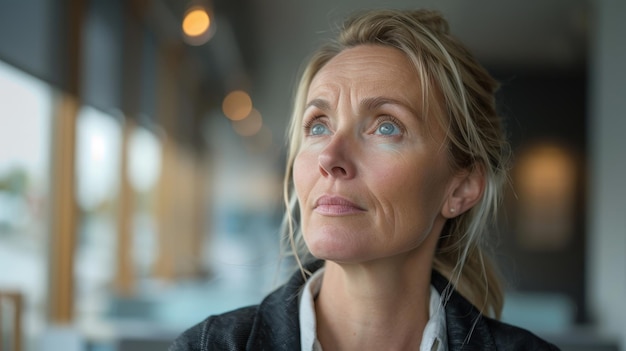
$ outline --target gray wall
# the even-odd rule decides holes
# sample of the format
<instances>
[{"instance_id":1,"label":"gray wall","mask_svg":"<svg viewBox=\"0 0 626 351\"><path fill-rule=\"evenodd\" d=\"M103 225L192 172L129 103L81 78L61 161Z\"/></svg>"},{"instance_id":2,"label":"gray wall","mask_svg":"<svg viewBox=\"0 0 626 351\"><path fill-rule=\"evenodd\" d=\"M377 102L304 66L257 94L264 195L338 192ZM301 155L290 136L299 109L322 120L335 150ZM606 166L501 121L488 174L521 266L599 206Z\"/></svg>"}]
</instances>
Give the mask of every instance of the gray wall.
<instances>
[{"instance_id":1,"label":"gray wall","mask_svg":"<svg viewBox=\"0 0 626 351\"><path fill-rule=\"evenodd\" d=\"M598 323L598 327L613 336L620 338L622 350L626 348L626 136L626 41L623 36L626 32L626 2L615 0L598 0L596 4L596 31L592 43L596 46L591 48L592 61L591 70L591 108L589 116L589 134L591 163L590 172L588 248L588 293L590 298L589 313Z\"/></svg>"}]
</instances>

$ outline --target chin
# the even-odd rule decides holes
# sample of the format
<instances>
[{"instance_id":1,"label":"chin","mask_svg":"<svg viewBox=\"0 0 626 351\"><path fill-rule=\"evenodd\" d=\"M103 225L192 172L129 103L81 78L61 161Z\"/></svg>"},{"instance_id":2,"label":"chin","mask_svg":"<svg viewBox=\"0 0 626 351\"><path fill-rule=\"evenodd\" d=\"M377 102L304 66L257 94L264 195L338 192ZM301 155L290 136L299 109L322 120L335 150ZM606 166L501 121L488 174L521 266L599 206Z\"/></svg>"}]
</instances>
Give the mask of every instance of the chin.
<instances>
[{"instance_id":1,"label":"chin","mask_svg":"<svg viewBox=\"0 0 626 351\"><path fill-rule=\"evenodd\" d=\"M326 240L317 238L317 240L305 240L305 241L310 252L313 256L319 259L331 261L339 263L352 263L361 262L368 259L367 257L371 256L371 252L369 255L356 245L353 240L348 242L334 239Z\"/></svg>"},{"instance_id":2,"label":"chin","mask_svg":"<svg viewBox=\"0 0 626 351\"><path fill-rule=\"evenodd\" d=\"M321 259L339 262L356 262L366 260L381 254L380 250L381 246L372 232L361 226L341 226L336 224L318 223L308 223L310 229L303 228L302 234L307 247L310 253L315 257Z\"/></svg>"}]
</instances>

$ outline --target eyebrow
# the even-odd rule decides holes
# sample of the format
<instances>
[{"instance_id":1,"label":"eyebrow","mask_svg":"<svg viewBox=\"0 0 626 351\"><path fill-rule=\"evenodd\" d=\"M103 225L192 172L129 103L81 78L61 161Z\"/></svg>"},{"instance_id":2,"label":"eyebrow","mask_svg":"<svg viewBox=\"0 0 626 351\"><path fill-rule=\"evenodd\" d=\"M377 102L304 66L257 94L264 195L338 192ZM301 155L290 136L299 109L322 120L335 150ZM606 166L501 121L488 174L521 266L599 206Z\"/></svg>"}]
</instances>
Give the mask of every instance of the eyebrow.
<instances>
[{"instance_id":1,"label":"eyebrow","mask_svg":"<svg viewBox=\"0 0 626 351\"><path fill-rule=\"evenodd\" d=\"M328 101L321 99L314 99L308 103L305 107L305 110L311 107L315 107L321 110L322 110L326 111L331 109Z\"/></svg>"},{"instance_id":2,"label":"eyebrow","mask_svg":"<svg viewBox=\"0 0 626 351\"><path fill-rule=\"evenodd\" d=\"M378 108L383 105L388 104L398 105L410 110L410 111L414 112L412 108L406 104L398 100L390 98L384 97L373 97L371 98L366 98L361 101L360 105L365 107L365 109L370 110ZM305 110L311 107L315 107L321 110L330 110L331 108L329 102L325 100L321 99L313 99L305 106Z\"/></svg>"},{"instance_id":3,"label":"eyebrow","mask_svg":"<svg viewBox=\"0 0 626 351\"><path fill-rule=\"evenodd\" d=\"M384 97L374 97L370 98L367 98L361 101L361 105L363 106L368 110L372 110L380 107L386 104L398 105L408 109L413 110L411 108L401 101L390 98Z\"/></svg>"},{"instance_id":4,"label":"eyebrow","mask_svg":"<svg viewBox=\"0 0 626 351\"><path fill-rule=\"evenodd\" d=\"M395 99L386 97L374 97L372 98L367 98L362 101L361 104L363 106L368 110L374 110L386 104L395 105L401 107L409 112L419 120L422 120L423 113L419 113L414 107L400 100Z\"/></svg>"}]
</instances>

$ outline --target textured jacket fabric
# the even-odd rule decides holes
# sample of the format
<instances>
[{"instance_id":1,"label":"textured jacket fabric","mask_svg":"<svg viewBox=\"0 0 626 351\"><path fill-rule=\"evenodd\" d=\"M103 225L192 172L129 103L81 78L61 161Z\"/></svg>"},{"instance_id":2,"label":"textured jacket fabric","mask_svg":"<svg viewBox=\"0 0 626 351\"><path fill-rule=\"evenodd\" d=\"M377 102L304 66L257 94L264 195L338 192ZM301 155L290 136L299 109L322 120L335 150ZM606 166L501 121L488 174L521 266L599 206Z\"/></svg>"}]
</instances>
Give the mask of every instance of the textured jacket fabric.
<instances>
[{"instance_id":1,"label":"textured jacket fabric","mask_svg":"<svg viewBox=\"0 0 626 351\"><path fill-rule=\"evenodd\" d=\"M272 351L283 350L296 351L300 349L299 308L298 296L305 282L298 271L288 282L269 295L258 305L246 307L215 316L211 316L181 334L170 347L169 351L246 350L260 351L265 350ZM453 289L445 308L448 339L448 351L462 350L466 351L479 350L483 351L494 350L559 350L555 346L546 342L528 331L495 320L481 315L478 310ZM447 280L437 272L433 271L432 284L443 297L449 288ZM324 263L319 261L308 267L312 272L319 269Z\"/></svg>"}]
</instances>

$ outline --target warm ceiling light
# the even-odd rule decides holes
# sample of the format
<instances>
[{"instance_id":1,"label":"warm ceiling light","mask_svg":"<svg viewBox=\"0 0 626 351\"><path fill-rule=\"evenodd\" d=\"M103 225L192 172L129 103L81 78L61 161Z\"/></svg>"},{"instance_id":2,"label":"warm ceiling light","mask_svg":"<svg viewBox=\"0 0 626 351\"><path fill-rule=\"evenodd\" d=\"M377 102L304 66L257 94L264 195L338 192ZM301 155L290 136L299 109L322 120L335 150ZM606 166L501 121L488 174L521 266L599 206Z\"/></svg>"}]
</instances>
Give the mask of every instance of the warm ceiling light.
<instances>
[{"instance_id":1,"label":"warm ceiling light","mask_svg":"<svg viewBox=\"0 0 626 351\"><path fill-rule=\"evenodd\" d=\"M222 108L225 115L230 119L235 121L244 119L249 115L252 110L252 102L250 96L246 92L239 90L235 90L228 94L224 99L222 104Z\"/></svg>"},{"instance_id":2,"label":"warm ceiling light","mask_svg":"<svg viewBox=\"0 0 626 351\"><path fill-rule=\"evenodd\" d=\"M234 121L232 122L235 132L240 135L248 137L257 134L261 129L263 125L262 117L258 110L253 109L245 119Z\"/></svg>"},{"instance_id":3,"label":"warm ceiling light","mask_svg":"<svg viewBox=\"0 0 626 351\"><path fill-rule=\"evenodd\" d=\"M183 31L187 36L192 37L198 37L203 35L207 32L209 28L211 23L210 18L207 12L204 8L200 7L195 7L188 10L184 18L182 26Z\"/></svg>"},{"instance_id":4,"label":"warm ceiling light","mask_svg":"<svg viewBox=\"0 0 626 351\"><path fill-rule=\"evenodd\" d=\"M577 198L578 168L575 156L571 151L557 144L538 144L530 147L519 154L515 167L515 182L518 196L515 205L517 209L516 218L516 230L518 241L522 248L541 251L563 249L572 237L574 232Z\"/></svg>"},{"instance_id":5,"label":"warm ceiling light","mask_svg":"<svg viewBox=\"0 0 626 351\"><path fill-rule=\"evenodd\" d=\"M573 158L565 149L558 146L547 144L549 145L538 145L531 149L520 155L517 167L517 182L521 198L530 198L537 203L546 202L548 198L553 199L565 199L568 195L574 192L576 168Z\"/></svg>"}]
</instances>

